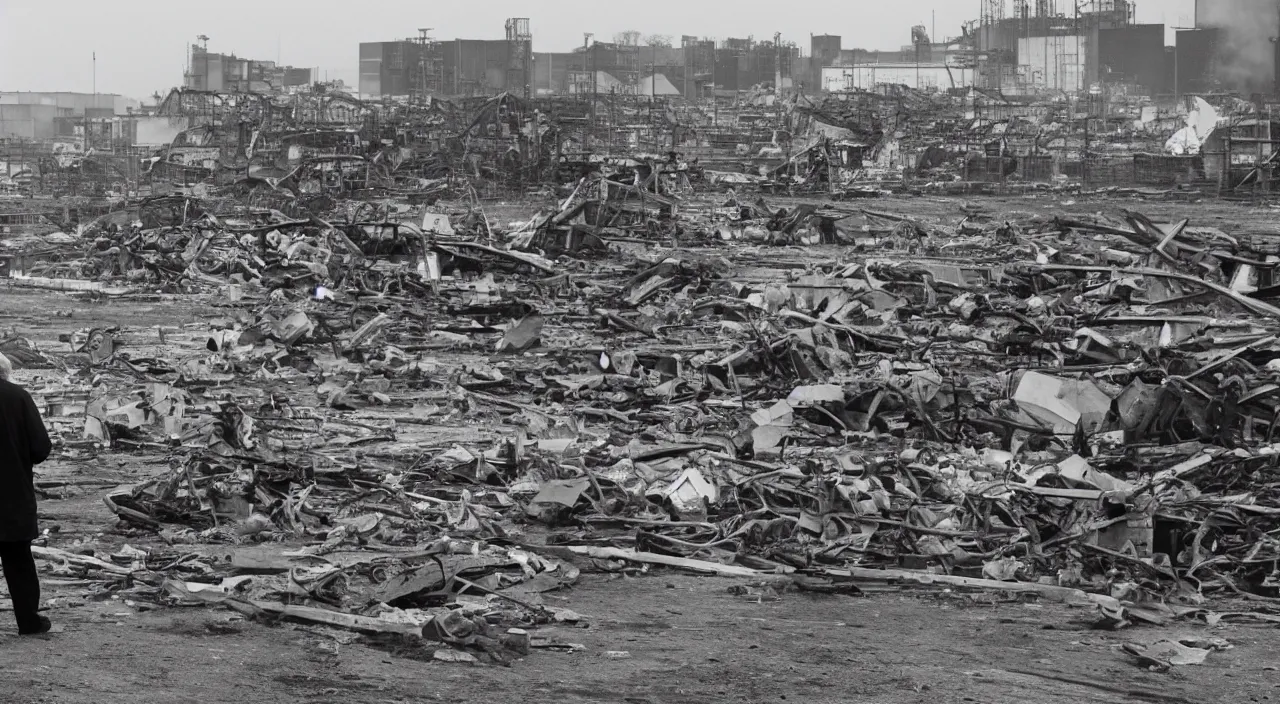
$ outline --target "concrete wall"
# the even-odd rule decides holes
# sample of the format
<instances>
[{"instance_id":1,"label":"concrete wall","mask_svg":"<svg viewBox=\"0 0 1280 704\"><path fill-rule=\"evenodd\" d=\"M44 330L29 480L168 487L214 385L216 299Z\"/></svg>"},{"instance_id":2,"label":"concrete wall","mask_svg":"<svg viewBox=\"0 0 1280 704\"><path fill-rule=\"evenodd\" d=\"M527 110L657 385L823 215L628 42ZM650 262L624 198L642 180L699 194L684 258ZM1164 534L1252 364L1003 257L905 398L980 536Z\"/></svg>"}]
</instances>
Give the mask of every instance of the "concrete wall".
<instances>
[{"instance_id":1,"label":"concrete wall","mask_svg":"<svg viewBox=\"0 0 1280 704\"><path fill-rule=\"evenodd\" d=\"M945 90L955 87L972 86L974 77L972 69L936 64L867 64L837 67L823 67L822 72L823 90L834 92L854 90L868 90L879 84L900 84L923 90L932 89Z\"/></svg>"},{"instance_id":2,"label":"concrete wall","mask_svg":"<svg viewBox=\"0 0 1280 704\"><path fill-rule=\"evenodd\" d=\"M416 72L421 60L421 49L416 43L404 41L365 43L360 44L360 59L359 92L363 98L376 98L388 96L407 96L410 92L410 82L411 72Z\"/></svg>"},{"instance_id":3,"label":"concrete wall","mask_svg":"<svg viewBox=\"0 0 1280 704\"><path fill-rule=\"evenodd\" d=\"M1102 79L1114 81L1139 84L1151 90L1154 95L1170 92L1166 76L1164 37L1164 24L1150 24L1111 29L1099 29L1098 57Z\"/></svg>"},{"instance_id":4,"label":"concrete wall","mask_svg":"<svg viewBox=\"0 0 1280 704\"><path fill-rule=\"evenodd\" d=\"M827 63L827 65L832 65L839 57L842 50L842 37L839 35L813 35L811 38L811 48L810 55Z\"/></svg>"},{"instance_id":5,"label":"concrete wall","mask_svg":"<svg viewBox=\"0 0 1280 704\"><path fill-rule=\"evenodd\" d=\"M140 102L120 95L104 93L99 94L66 92L0 92L0 105L35 105L54 106L71 110L74 115L83 115L86 108L99 108L112 110L114 114L126 114L130 108L136 109L140 106Z\"/></svg>"},{"instance_id":6,"label":"concrete wall","mask_svg":"<svg viewBox=\"0 0 1280 704\"><path fill-rule=\"evenodd\" d=\"M1219 29L1201 29L1199 30L1179 30L1176 34L1176 44L1174 62L1174 78L1177 93L1208 92L1214 90L1213 62L1221 37Z\"/></svg>"},{"instance_id":7,"label":"concrete wall","mask_svg":"<svg viewBox=\"0 0 1280 704\"><path fill-rule=\"evenodd\" d=\"M375 98L382 96L381 75L383 56L383 43L360 43L359 48L359 73L358 90L361 98Z\"/></svg>"},{"instance_id":8,"label":"concrete wall","mask_svg":"<svg viewBox=\"0 0 1280 704\"><path fill-rule=\"evenodd\" d=\"M65 111L53 105L0 104L0 138L17 138L29 140L39 140L50 139L57 135L56 118Z\"/></svg>"},{"instance_id":9,"label":"concrete wall","mask_svg":"<svg viewBox=\"0 0 1280 704\"><path fill-rule=\"evenodd\" d=\"M506 89L506 74L509 50L505 40L458 40L442 42L445 83L453 93L460 94L475 90L492 93Z\"/></svg>"},{"instance_id":10,"label":"concrete wall","mask_svg":"<svg viewBox=\"0 0 1280 704\"><path fill-rule=\"evenodd\" d=\"M582 53L534 53L532 88L538 92L548 92L556 94L566 94L570 92L569 83L569 75L571 71L580 72L582 68L583 57Z\"/></svg>"},{"instance_id":11,"label":"concrete wall","mask_svg":"<svg viewBox=\"0 0 1280 704\"><path fill-rule=\"evenodd\" d=\"M746 68L746 58L721 50L717 50L713 76L715 85L718 90L726 90L733 91L749 89L752 85L742 78Z\"/></svg>"},{"instance_id":12,"label":"concrete wall","mask_svg":"<svg viewBox=\"0 0 1280 704\"><path fill-rule=\"evenodd\" d=\"M284 71L284 84L286 87L299 86L308 86L319 81L319 69L313 68L290 68Z\"/></svg>"},{"instance_id":13,"label":"concrete wall","mask_svg":"<svg viewBox=\"0 0 1280 704\"><path fill-rule=\"evenodd\" d=\"M1057 36L1025 37L1018 39L1018 62L1022 81L1025 85L1046 90L1078 91L1086 88L1088 52L1088 41L1083 35L1071 36Z\"/></svg>"},{"instance_id":14,"label":"concrete wall","mask_svg":"<svg viewBox=\"0 0 1280 704\"><path fill-rule=\"evenodd\" d=\"M220 91L224 90L224 81L223 68L224 66L221 55L206 55L205 89L212 91Z\"/></svg>"},{"instance_id":15,"label":"concrete wall","mask_svg":"<svg viewBox=\"0 0 1280 704\"><path fill-rule=\"evenodd\" d=\"M651 65L658 68L679 67L685 65L684 49L680 47L655 47L641 46L638 51L638 56L642 69Z\"/></svg>"}]
</instances>

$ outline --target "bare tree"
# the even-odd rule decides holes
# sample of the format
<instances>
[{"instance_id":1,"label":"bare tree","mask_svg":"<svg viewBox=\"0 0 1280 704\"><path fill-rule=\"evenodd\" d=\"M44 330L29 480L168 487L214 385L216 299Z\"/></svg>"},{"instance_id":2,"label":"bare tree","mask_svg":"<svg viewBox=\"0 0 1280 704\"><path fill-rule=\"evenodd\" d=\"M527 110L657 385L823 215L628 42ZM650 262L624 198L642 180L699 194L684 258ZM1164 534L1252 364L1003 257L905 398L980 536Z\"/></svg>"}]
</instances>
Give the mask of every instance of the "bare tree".
<instances>
[{"instance_id":1,"label":"bare tree","mask_svg":"<svg viewBox=\"0 0 1280 704\"><path fill-rule=\"evenodd\" d=\"M642 35L639 31L633 30L628 30L614 34L614 40L616 44L628 46L634 46L638 45Z\"/></svg>"},{"instance_id":2,"label":"bare tree","mask_svg":"<svg viewBox=\"0 0 1280 704\"><path fill-rule=\"evenodd\" d=\"M645 40L646 45L652 47L668 48L672 47L672 37L668 35L653 34L648 36Z\"/></svg>"}]
</instances>

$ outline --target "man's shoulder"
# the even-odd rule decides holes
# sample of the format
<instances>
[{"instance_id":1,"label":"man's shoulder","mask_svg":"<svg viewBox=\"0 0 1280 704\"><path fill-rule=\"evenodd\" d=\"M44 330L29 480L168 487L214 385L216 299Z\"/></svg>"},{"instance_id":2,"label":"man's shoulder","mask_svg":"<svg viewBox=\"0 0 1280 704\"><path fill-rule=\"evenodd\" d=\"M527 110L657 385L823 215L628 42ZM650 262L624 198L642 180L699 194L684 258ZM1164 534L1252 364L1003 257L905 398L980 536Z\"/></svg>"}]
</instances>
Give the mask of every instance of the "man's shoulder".
<instances>
[{"instance_id":1,"label":"man's shoulder","mask_svg":"<svg viewBox=\"0 0 1280 704\"><path fill-rule=\"evenodd\" d=\"M9 401L17 400L24 401L29 397L29 393L21 387L7 380L0 379L0 400Z\"/></svg>"}]
</instances>

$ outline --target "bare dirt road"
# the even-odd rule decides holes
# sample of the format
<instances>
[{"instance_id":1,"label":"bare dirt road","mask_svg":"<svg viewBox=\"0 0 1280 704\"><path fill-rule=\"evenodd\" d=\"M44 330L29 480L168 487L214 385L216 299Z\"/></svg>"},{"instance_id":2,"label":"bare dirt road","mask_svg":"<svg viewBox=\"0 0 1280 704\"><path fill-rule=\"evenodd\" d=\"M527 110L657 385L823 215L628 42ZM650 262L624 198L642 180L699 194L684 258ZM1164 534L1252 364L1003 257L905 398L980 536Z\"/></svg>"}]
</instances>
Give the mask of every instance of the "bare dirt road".
<instances>
[{"instance_id":1,"label":"bare dirt road","mask_svg":"<svg viewBox=\"0 0 1280 704\"><path fill-rule=\"evenodd\" d=\"M739 581L656 570L640 576L587 575L570 591L547 595L549 604L571 608L586 618L584 625L542 628L535 635L584 647L576 652L538 650L509 667L442 663L401 644L373 642L344 631L285 623L246 622L235 612L214 607L164 609L95 591L92 585L51 579L45 595L59 632L40 638L18 638L5 613L0 614L0 701L93 704L152 702L327 702L346 704L417 702L845 702L905 703L1126 702L1280 702L1280 629L1236 623L1214 627L1192 622L1162 629L1095 630L1096 613L1086 609L927 589L869 585L865 597L783 593L774 601L748 600L728 592ZM79 540L107 551L138 539L108 530L115 522L93 491L74 486L126 480L147 469L119 461L92 467L58 464L45 471L71 485L42 503L42 525L55 529L50 542L70 550ZM1167 673L1146 672L1118 648L1125 642L1148 643L1187 635L1225 638L1235 647L1211 654L1204 665L1181 667ZM1257 610L1258 604L1216 604L1220 610Z\"/></svg>"},{"instance_id":2,"label":"bare dirt road","mask_svg":"<svg viewBox=\"0 0 1280 704\"><path fill-rule=\"evenodd\" d=\"M215 609L140 610L117 600L56 602L51 614L63 631L37 640L0 635L0 701L111 704L130 702L328 702L350 704L431 701L466 702L948 702L1262 702L1280 698L1280 677L1273 658L1280 636L1274 628L1194 626L1114 632L1090 630L1091 614L1051 604L981 604L963 596L890 590L859 598L786 594L773 603L745 602L727 592L730 580L663 573L634 578L590 577L562 598L589 619L587 627L541 629L538 634L585 646L580 652L536 652L508 668L432 662L337 631L295 625L247 623L231 612ZM1235 648L1211 655L1205 664L1158 674L1141 669L1117 648L1123 641L1148 641L1187 634L1226 637Z\"/></svg>"}]
</instances>

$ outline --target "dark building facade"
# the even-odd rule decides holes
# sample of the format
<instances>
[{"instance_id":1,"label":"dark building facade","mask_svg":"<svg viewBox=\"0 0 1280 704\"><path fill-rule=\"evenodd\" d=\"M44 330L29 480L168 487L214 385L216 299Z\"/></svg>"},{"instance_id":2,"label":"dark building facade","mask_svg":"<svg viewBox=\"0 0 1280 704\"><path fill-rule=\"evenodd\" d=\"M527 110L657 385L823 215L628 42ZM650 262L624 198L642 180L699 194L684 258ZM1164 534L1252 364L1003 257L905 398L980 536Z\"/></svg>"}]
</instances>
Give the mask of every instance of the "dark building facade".
<instances>
[{"instance_id":1,"label":"dark building facade","mask_svg":"<svg viewBox=\"0 0 1280 704\"><path fill-rule=\"evenodd\" d=\"M358 90L363 97L406 96L410 95L416 69L421 63L423 46L415 42L406 40L388 42L366 43L360 44L360 65Z\"/></svg>"},{"instance_id":2,"label":"dark building facade","mask_svg":"<svg viewBox=\"0 0 1280 704\"><path fill-rule=\"evenodd\" d=\"M1154 94L1170 93L1165 65L1165 28L1161 23L1113 28L1098 29L1098 49L1099 77L1102 82L1138 84L1148 89Z\"/></svg>"},{"instance_id":3,"label":"dark building facade","mask_svg":"<svg viewBox=\"0 0 1280 704\"><path fill-rule=\"evenodd\" d=\"M360 69L359 92L364 98L404 97L422 94L455 96L493 94L509 90L523 94L524 85L509 85L513 78L524 73L512 71L512 44L505 40L458 40L422 42L409 40L360 44ZM537 76L531 50L520 65L529 65L529 80ZM516 44L517 50L529 44Z\"/></svg>"},{"instance_id":4,"label":"dark building facade","mask_svg":"<svg viewBox=\"0 0 1280 704\"><path fill-rule=\"evenodd\" d=\"M714 40L708 39L700 39L695 36L685 35L682 39L682 47L684 51L684 72L682 90L687 97L701 97L705 95L707 88L713 84L714 73L716 58L716 46Z\"/></svg>"},{"instance_id":5,"label":"dark building facade","mask_svg":"<svg viewBox=\"0 0 1280 704\"><path fill-rule=\"evenodd\" d=\"M509 43L504 40L457 40L440 42L444 78L444 92L451 95L475 95L494 94L505 91L522 92L524 86L508 86L508 69L511 55Z\"/></svg>"},{"instance_id":6,"label":"dark building facade","mask_svg":"<svg viewBox=\"0 0 1280 704\"><path fill-rule=\"evenodd\" d=\"M810 55L822 65L827 66L834 66L839 59L842 49L842 37L838 35L812 35L811 40Z\"/></svg>"},{"instance_id":7,"label":"dark building facade","mask_svg":"<svg viewBox=\"0 0 1280 704\"><path fill-rule=\"evenodd\" d=\"M783 44L779 47L772 42L757 42L749 39L727 39L715 52L715 83L719 90L732 91L747 91L758 85L766 84L773 85L780 71L784 84L794 79L792 68L800 53L799 48L793 45Z\"/></svg>"},{"instance_id":8,"label":"dark building facade","mask_svg":"<svg viewBox=\"0 0 1280 704\"><path fill-rule=\"evenodd\" d=\"M1180 95L1190 93L1208 93L1215 91L1217 82L1214 75L1214 57L1217 53L1221 36L1220 31L1216 29L1197 29L1193 30L1178 30L1177 35L1173 69L1176 92Z\"/></svg>"}]
</instances>

